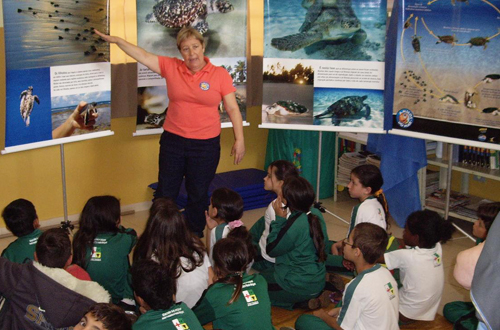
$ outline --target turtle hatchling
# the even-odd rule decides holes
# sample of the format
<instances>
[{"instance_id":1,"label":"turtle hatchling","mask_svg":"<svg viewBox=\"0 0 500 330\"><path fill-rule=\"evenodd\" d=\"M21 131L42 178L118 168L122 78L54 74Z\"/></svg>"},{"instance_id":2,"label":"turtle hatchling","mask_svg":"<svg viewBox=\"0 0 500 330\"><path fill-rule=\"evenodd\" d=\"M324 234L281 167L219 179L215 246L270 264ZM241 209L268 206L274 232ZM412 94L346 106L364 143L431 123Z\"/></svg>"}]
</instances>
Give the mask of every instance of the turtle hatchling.
<instances>
[{"instance_id":1,"label":"turtle hatchling","mask_svg":"<svg viewBox=\"0 0 500 330\"><path fill-rule=\"evenodd\" d=\"M301 27L299 33L277 38L271 39L271 45L280 50L293 52L321 41L347 40L351 39L357 43L366 38L366 34L361 28L361 24L354 11L349 0L342 0L342 3L338 2L336 6L330 5L331 0L323 4L319 11L319 14L311 15L309 11L305 18L305 22ZM362 37L355 37L359 34Z\"/></svg>"},{"instance_id":2,"label":"turtle hatchling","mask_svg":"<svg viewBox=\"0 0 500 330\"><path fill-rule=\"evenodd\" d=\"M206 19L207 15L211 13L226 13L234 10L233 4L225 0L157 0L156 4L153 8L153 13L148 14L146 17L146 22L157 22L168 28L181 28L187 26L192 26L202 34L206 33L209 28Z\"/></svg>"},{"instance_id":3,"label":"turtle hatchling","mask_svg":"<svg viewBox=\"0 0 500 330\"><path fill-rule=\"evenodd\" d=\"M33 87L29 85L28 89L23 91L20 95L20 113L27 128L30 124L30 115L33 109L34 103L35 102L39 104L40 104L40 101L37 95L33 95Z\"/></svg>"},{"instance_id":4,"label":"turtle hatchling","mask_svg":"<svg viewBox=\"0 0 500 330\"><path fill-rule=\"evenodd\" d=\"M332 117L332 124L338 126L340 123L342 118L360 118L364 117L369 120L371 112L370 106L364 103L369 96L365 95L363 96L347 96L342 98L338 100L328 107L326 111L320 114L313 116L317 119ZM361 112L364 111L364 114Z\"/></svg>"},{"instance_id":5,"label":"turtle hatchling","mask_svg":"<svg viewBox=\"0 0 500 330\"><path fill-rule=\"evenodd\" d=\"M500 74L490 74L488 75L487 75L481 80L485 83L492 83L492 82L497 80L500 79Z\"/></svg>"},{"instance_id":6,"label":"turtle hatchling","mask_svg":"<svg viewBox=\"0 0 500 330\"><path fill-rule=\"evenodd\" d=\"M308 109L304 106L294 101L290 100L284 101L278 101L270 106L269 106L264 110L270 115L279 115L286 116L291 114L294 115L298 115L303 114L308 112Z\"/></svg>"},{"instance_id":7,"label":"turtle hatchling","mask_svg":"<svg viewBox=\"0 0 500 330\"><path fill-rule=\"evenodd\" d=\"M93 102L91 103L87 103L80 112L80 115L82 118L85 126L89 126L94 119L95 121L95 117L94 115L98 113L96 106L97 106L97 103Z\"/></svg>"}]
</instances>

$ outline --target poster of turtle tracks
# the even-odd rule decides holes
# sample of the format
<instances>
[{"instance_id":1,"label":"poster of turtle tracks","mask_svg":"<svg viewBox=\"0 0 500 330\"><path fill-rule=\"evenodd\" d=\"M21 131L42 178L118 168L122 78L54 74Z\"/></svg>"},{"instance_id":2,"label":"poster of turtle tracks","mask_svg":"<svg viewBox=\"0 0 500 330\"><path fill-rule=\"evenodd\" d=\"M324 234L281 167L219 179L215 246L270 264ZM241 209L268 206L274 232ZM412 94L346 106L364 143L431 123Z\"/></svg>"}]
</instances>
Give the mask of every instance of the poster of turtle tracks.
<instances>
[{"instance_id":1,"label":"poster of turtle tracks","mask_svg":"<svg viewBox=\"0 0 500 330\"><path fill-rule=\"evenodd\" d=\"M267 128L289 128L307 130L364 132L383 133L384 105L383 101L387 7L385 0L298 0L288 1L270 0L265 2L264 25L264 47L262 127Z\"/></svg>"},{"instance_id":2,"label":"poster of turtle tracks","mask_svg":"<svg viewBox=\"0 0 500 330\"><path fill-rule=\"evenodd\" d=\"M497 144L499 143L500 113L500 0L432 0L428 1L410 0L401 4L398 20L396 67L394 83L394 96L393 119L394 129L407 130Z\"/></svg>"}]
</instances>

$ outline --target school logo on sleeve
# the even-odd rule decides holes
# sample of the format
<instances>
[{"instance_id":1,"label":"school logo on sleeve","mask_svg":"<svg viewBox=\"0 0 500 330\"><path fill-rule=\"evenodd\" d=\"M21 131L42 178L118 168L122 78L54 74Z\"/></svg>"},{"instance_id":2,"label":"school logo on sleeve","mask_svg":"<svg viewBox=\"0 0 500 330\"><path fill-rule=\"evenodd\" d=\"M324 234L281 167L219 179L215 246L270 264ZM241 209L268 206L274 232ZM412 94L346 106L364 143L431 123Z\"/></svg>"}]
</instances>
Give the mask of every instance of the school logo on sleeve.
<instances>
[{"instance_id":1,"label":"school logo on sleeve","mask_svg":"<svg viewBox=\"0 0 500 330\"><path fill-rule=\"evenodd\" d=\"M435 253L434 254L434 267L438 267L441 266L441 256L439 254Z\"/></svg>"},{"instance_id":2,"label":"school logo on sleeve","mask_svg":"<svg viewBox=\"0 0 500 330\"><path fill-rule=\"evenodd\" d=\"M388 295L390 300L391 300L396 297L395 293L395 290L391 283L389 282L384 286Z\"/></svg>"},{"instance_id":3,"label":"school logo on sleeve","mask_svg":"<svg viewBox=\"0 0 500 330\"><path fill-rule=\"evenodd\" d=\"M101 261L102 255L101 248L99 247L95 247L95 246L92 248L91 261Z\"/></svg>"},{"instance_id":4,"label":"school logo on sleeve","mask_svg":"<svg viewBox=\"0 0 500 330\"><path fill-rule=\"evenodd\" d=\"M255 294L254 294L253 290L243 290L242 292L244 296L248 306L251 306L259 304L259 303Z\"/></svg>"},{"instance_id":5,"label":"school logo on sleeve","mask_svg":"<svg viewBox=\"0 0 500 330\"><path fill-rule=\"evenodd\" d=\"M188 330L189 328L189 327L184 321L182 318L180 318L172 320L172 322L176 328L178 330Z\"/></svg>"},{"instance_id":6,"label":"school logo on sleeve","mask_svg":"<svg viewBox=\"0 0 500 330\"><path fill-rule=\"evenodd\" d=\"M208 82L201 82L200 85L200 89L203 89L201 90L206 91L210 89L210 86Z\"/></svg>"}]
</instances>

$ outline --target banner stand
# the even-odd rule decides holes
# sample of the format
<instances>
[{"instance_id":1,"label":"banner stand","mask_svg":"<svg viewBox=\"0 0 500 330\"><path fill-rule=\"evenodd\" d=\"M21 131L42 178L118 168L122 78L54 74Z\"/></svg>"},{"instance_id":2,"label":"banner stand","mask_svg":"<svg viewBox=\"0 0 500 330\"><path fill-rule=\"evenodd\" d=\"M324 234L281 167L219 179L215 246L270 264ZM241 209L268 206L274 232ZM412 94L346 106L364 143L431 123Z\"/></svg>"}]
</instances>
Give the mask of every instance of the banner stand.
<instances>
[{"instance_id":1,"label":"banner stand","mask_svg":"<svg viewBox=\"0 0 500 330\"><path fill-rule=\"evenodd\" d=\"M321 161L322 139L322 131L319 131L319 135L318 142L319 145L318 150L318 165L317 174L316 195L316 201L313 206L319 210L323 213L327 213L338 219L343 222L349 225L350 223L337 215L329 211L323 206L320 204L322 204L319 200L320 191L321 173ZM338 169L334 169L335 171Z\"/></svg>"},{"instance_id":2,"label":"banner stand","mask_svg":"<svg viewBox=\"0 0 500 330\"><path fill-rule=\"evenodd\" d=\"M74 227L68 219L67 197L66 186L65 164L64 145L65 144L60 144L60 149L61 167L62 181L63 199L64 219L65 220L61 222L61 228L66 229L71 233Z\"/></svg>"}]
</instances>

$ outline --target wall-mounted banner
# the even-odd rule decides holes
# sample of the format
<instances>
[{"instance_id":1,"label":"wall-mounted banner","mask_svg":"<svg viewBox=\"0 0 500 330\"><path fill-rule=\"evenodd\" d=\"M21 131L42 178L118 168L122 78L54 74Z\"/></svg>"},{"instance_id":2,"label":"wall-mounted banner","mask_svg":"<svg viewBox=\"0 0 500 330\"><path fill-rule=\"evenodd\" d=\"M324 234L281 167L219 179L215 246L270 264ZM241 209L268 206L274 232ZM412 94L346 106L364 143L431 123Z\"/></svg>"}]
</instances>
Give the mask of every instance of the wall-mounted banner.
<instances>
[{"instance_id":1,"label":"wall-mounted banner","mask_svg":"<svg viewBox=\"0 0 500 330\"><path fill-rule=\"evenodd\" d=\"M182 26L193 26L202 34L205 40L205 54L212 64L224 67L229 73L233 79L233 83L236 88L236 97L244 122L246 117L246 88L247 68L246 61L247 29L247 0L221 0L217 1L209 0L182 1L164 0L160 1L152 0L137 0L137 9L138 45L152 53L163 56L182 58L177 47L176 36ZM136 135L159 134L164 130L162 128L169 102L165 79L138 63L138 98ZM221 127L231 127L230 120L221 102L220 111Z\"/></svg>"},{"instance_id":2,"label":"wall-mounted banner","mask_svg":"<svg viewBox=\"0 0 500 330\"><path fill-rule=\"evenodd\" d=\"M31 0L21 1L3 0L6 59L6 123L5 152L18 151L112 134L110 130L110 117L111 86L108 44L94 34L93 28L108 31L108 0L54 2Z\"/></svg>"},{"instance_id":3,"label":"wall-mounted banner","mask_svg":"<svg viewBox=\"0 0 500 330\"><path fill-rule=\"evenodd\" d=\"M261 128L289 128L308 130L347 131L383 133L383 116L384 104L383 100L386 15L386 0L316 0L290 1L270 0L265 2L264 61L264 84Z\"/></svg>"},{"instance_id":4,"label":"wall-mounted banner","mask_svg":"<svg viewBox=\"0 0 500 330\"><path fill-rule=\"evenodd\" d=\"M394 84L393 133L434 139L463 144L482 143L488 148L499 148L500 136L500 2L483 0L434 0L425 2L413 0L399 2L397 45L397 56Z\"/></svg>"}]
</instances>

